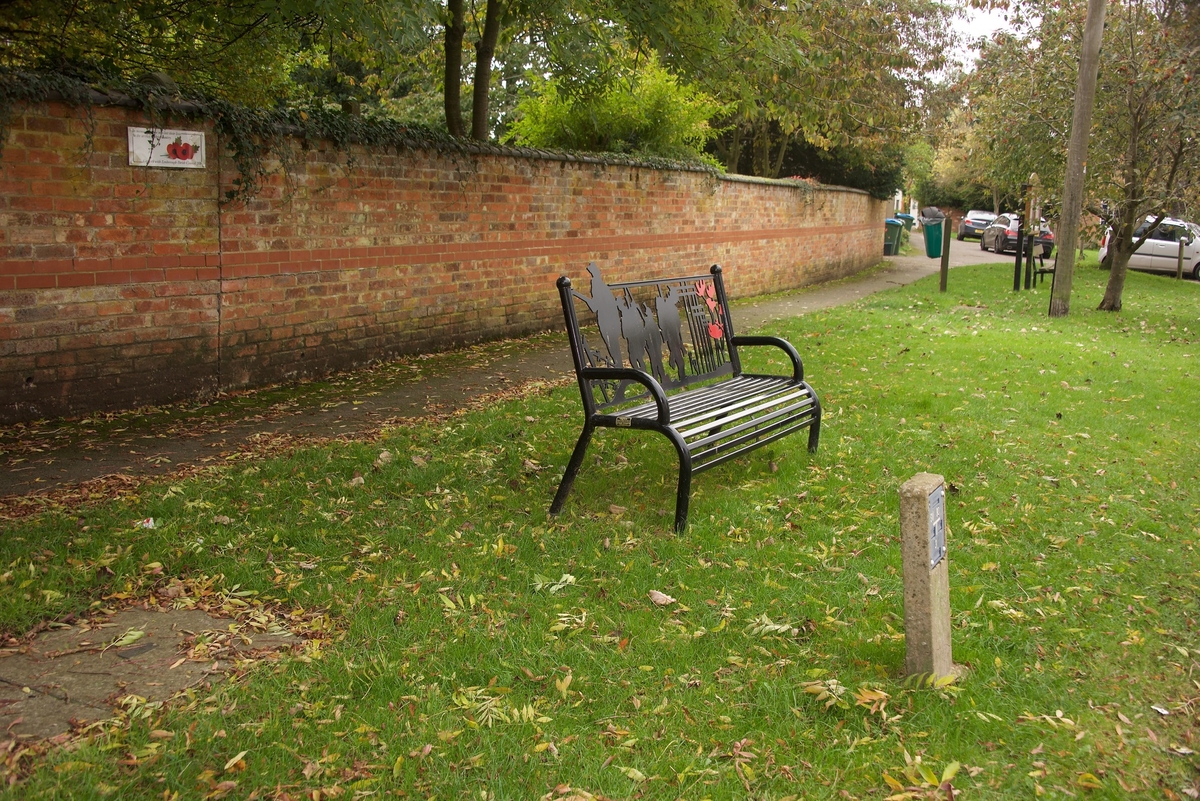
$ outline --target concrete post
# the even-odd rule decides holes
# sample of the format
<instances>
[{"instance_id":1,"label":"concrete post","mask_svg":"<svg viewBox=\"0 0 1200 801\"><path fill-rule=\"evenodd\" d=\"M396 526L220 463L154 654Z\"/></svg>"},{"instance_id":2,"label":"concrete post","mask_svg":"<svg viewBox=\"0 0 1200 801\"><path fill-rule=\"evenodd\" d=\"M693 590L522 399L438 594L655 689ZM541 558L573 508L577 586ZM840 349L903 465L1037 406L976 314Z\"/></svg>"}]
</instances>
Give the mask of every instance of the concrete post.
<instances>
[{"instance_id":1,"label":"concrete post","mask_svg":"<svg viewBox=\"0 0 1200 801\"><path fill-rule=\"evenodd\" d=\"M946 524L944 479L940 475L920 473L903 484L900 490L900 514L904 587L906 651L905 671L907 675L931 674L940 678L957 674L952 661L948 568L946 545L948 530Z\"/></svg>"}]
</instances>

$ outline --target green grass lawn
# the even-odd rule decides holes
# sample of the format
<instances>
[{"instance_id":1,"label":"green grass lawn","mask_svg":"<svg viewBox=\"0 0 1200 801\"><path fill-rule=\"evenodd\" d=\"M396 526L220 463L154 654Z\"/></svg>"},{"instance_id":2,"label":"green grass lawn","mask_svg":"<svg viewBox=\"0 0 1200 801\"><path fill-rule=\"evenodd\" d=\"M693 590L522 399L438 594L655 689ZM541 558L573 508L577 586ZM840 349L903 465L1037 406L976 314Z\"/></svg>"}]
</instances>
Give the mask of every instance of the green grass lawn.
<instances>
[{"instance_id":1,"label":"green grass lawn","mask_svg":"<svg viewBox=\"0 0 1200 801\"><path fill-rule=\"evenodd\" d=\"M847 307L797 318L776 330L796 344L827 412L817 455L795 436L696 478L687 534L672 532L675 462L667 440L644 433L600 431L561 518L545 513L582 421L576 388L562 387L439 423L394 429L382 441L311 449L177 484L147 487L137 499L7 524L0 538L0 630L18 635L40 620L132 603L181 578L184 594L164 603L250 603L307 622L308 642L294 654L241 669L234 680L158 708L141 707L72 747L7 760L20 782L5 797L356 798L370 795L444 799L629 798L741 799L925 797L949 770L957 797L1196 798L1198 662L1200 479L1193 434L1199 416L1200 284L1130 274L1122 314L1095 313L1106 277L1090 266L1078 269L1071 317L1048 320L1048 286L1014 295L1009 266L955 268L943 296L934 277ZM905 683L898 487L920 470L946 477L954 657L970 671L957 685L928 688ZM678 599L664 608L648 600L653 589ZM158 529L133 527L154 516Z\"/></svg>"}]
</instances>

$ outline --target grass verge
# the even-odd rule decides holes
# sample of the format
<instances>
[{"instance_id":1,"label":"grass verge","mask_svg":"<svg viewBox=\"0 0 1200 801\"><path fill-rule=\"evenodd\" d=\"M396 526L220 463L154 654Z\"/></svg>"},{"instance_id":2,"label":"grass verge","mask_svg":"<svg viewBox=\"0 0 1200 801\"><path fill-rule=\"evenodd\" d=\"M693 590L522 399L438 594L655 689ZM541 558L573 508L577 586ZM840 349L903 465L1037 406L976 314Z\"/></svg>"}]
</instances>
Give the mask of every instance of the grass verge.
<instances>
[{"instance_id":1,"label":"grass verge","mask_svg":"<svg viewBox=\"0 0 1200 801\"><path fill-rule=\"evenodd\" d=\"M246 797L587 798L946 797L943 777L965 798L1056 795L1196 797L1197 537L1200 514L1194 432L1200 285L1131 274L1121 315L1092 312L1104 289L1101 273L1080 268L1071 317L1047 320L1048 289L1012 294L1004 265L955 268L948 294L937 294L936 277L842 308L796 318L777 330L797 345L826 410L820 453L810 456L797 436L696 478L689 532L672 533L674 455L667 441L627 432L601 431L561 518L544 514L580 425L576 390L562 387L434 424L393 429L380 444L343 443L230 467L219 475L146 488L137 498L6 524L0 542L0 629L15 638L39 621L132 603L187 605L190 591L162 593L169 582L237 591L293 614L320 612L334 623L296 652L166 705L122 716L108 729L36 758L8 746L9 797ZM970 673L958 684L929 688L905 682L897 489L919 470L947 478L954 654ZM647 597L654 589L678 600L660 607Z\"/></svg>"}]
</instances>

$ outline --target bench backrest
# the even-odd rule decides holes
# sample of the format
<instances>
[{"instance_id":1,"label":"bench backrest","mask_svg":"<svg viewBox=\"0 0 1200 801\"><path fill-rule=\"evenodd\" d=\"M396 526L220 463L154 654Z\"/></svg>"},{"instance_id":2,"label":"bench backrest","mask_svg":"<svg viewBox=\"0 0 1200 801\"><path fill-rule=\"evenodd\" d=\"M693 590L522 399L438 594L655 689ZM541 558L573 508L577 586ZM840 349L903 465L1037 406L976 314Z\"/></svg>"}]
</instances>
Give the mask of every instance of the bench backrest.
<instances>
[{"instance_id":1,"label":"bench backrest","mask_svg":"<svg viewBox=\"0 0 1200 801\"><path fill-rule=\"evenodd\" d=\"M559 278L558 285L574 362L588 412L645 397L641 384L622 380L588 380L582 375L583 368L634 368L651 374L666 391L740 372L720 266L714 264L708 274L658 280L606 283L594 262L589 265L590 285L587 293L574 289L566 276ZM639 390L633 395L626 394L629 389Z\"/></svg>"}]
</instances>

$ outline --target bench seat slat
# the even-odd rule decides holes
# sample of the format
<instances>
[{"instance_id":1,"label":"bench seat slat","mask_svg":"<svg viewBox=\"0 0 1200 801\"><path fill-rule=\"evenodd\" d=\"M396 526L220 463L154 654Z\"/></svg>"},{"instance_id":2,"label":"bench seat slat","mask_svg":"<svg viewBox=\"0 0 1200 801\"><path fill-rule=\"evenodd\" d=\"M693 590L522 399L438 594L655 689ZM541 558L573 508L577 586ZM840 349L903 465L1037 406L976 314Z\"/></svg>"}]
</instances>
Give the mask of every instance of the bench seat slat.
<instances>
[{"instance_id":1,"label":"bench seat slat","mask_svg":"<svg viewBox=\"0 0 1200 801\"><path fill-rule=\"evenodd\" d=\"M709 452L698 454L694 457L697 461L693 463L692 472L698 473L743 455L786 436L809 427L812 422L807 419L797 421L792 425L773 430L771 434L729 450L723 450L713 449Z\"/></svg>"},{"instance_id":2,"label":"bench seat slat","mask_svg":"<svg viewBox=\"0 0 1200 801\"><path fill-rule=\"evenodd\" d=\"M751 401L761 401L753 404L741 404L735 410L724 416L712 417L706 414L700 418L677 421L672 421L672 425L689 441L696 436L705 434L713 430L714 426L729 427L748 419L752 421L765 416L773 416L811 402L811 395L802 387L797 387L795 391L772 396L747 399Z\"/></svg>"},{"instance_id":3,"label":"bench seat slat","mask_svg":"<svg viewBox=\"0 0 1200 801\"><path fill-rule=\"evenodd\" d=\"M803 401L783 407L776 408L767 413L741 419L745 421L735 425L723 426L718 432L710 427L694 433L701 434L713 432L693 440L688 440L688 448L694 455L711 444L734 438L744 432L762 428L777 421L788 420L809 416L814 407L810 399L806 398Z\"/></svg>"},{"instance_id":4,"label":"bench seat slat","mask_svg":"<svg viewBox=\"0 0 1200 801\"><path fill-rule=\"evenodd\" d=\"M706 418L714 418L743 406L751 405L771 392L784 392L800 386L789 379L770 377L749 377L743 376L725 381L717 385L688 390L668 397L668 406L670 410L672 423L676 425L689 425L697 423ZM652 401L618 413L631 418L657 418L657 407Z\"/></svg>"}]
</instances>

